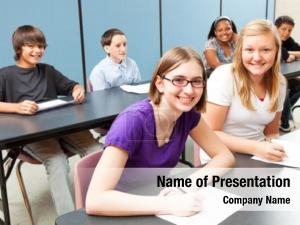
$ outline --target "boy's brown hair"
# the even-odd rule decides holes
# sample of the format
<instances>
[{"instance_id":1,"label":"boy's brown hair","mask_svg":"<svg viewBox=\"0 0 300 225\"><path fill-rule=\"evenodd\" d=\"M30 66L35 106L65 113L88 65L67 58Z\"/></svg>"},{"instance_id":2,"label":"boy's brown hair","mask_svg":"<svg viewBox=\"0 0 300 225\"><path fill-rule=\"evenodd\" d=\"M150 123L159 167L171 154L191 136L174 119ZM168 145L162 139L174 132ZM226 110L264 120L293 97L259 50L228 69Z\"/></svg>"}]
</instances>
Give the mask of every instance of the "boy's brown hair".
<instances>
[{"instance_id":1,"label":"boy's brown hair","mask_svg":"<svg viewBox=\"0 0 300 225\"><path fill-rule=\"evenodd\" d=\"M46 40L46 39L42 31L36 27L29 25L25 25L18 27L15 31L12 36L12 42L15 53L14 59L16 60L16 61L20 59L21 52L22 48L22 46L29 44L35 44L42 45L45 49L47 45Z\"/></svg>"},{"instance_id":2,"label":"boy's brown hair","mask_svg":"<svg viewBox=\"0 0 300 225\"><path fill-rule=\"evenodd\" d=\"M275 25L278 29L282 24L288 24L294 27L295 25L294 19L289 16L284 15L279 17L275 20Z\"/></svg>"},{"instance_id":3,"label":"boy's brown hair","mask_svg":"<svg viewBox=\"0 0 300 225\"><path fill-rule=\"evenodd\" d=\"M111 42L114 36L119 35L123 35L125 36L124 32L123 32L120 30L116 28L111 28L113 29L110 29L104 32L101 38L101 43L102 47L106 46L107 45L111 45Z\"/></svg>"}]
</instances>

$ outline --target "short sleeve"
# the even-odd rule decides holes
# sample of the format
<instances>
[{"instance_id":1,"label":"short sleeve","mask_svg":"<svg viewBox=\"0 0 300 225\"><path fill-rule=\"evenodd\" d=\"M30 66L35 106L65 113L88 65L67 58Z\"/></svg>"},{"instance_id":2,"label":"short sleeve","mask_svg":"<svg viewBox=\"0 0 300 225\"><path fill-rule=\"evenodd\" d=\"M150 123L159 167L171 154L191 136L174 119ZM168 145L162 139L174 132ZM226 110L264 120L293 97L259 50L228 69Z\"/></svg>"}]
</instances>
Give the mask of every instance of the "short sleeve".
<instances>
[{"instance_id":1,"label":"short sleeve","mask_svg":"<svg viewBox=\"0 0 300 225\"><path fill-rule=\"evenodd\" d=\"M287 50L294 51L300 51L300 46L291 36L290 39L290 49Z\"/></svg>"},{"instance_id":2,"label":"short sleeve","mask_svg":"<svg viewBox=\"0 0 300 225\"><path fill-rule=\"evenodd\" d=\"M208 102L224 106L230 106L233 98L234 96L234 79L231 70L232 67L231 64L225 64L218 67L213 71L208 80L207 87Z\"/></svg>"},{"instance_id":3,"label":"short sleeve","mask_svg":"<svg viewBox=\"0 0 300 225\"><path fill-rule=\"evenodd\" d=\"M121 113L115 120L110 128L105 140L105 147L110 146L114 146L122 149L128 152L130 156L138 149L141 140L143 136L144 126L144 121L139 114L139 113L131 111L126 111L128 112Z\"/></svg>"},{"instance_id":4,"label":"short sleeve","mask_svg":"<svg viewBox=\"0 0 300 225\"><path fill-rule=\"evenodd\" d=\"M94 92L96 90L101 90L105 89L106 86L105 77L104 73L96 66L92 71L89 78Z\"/></svg>"},{"instance_id":5,"label":"short sleeve","mask_svg":"<svg viewBox=\"0 0 300 225\"><path fill-rule=\"evenodd\" d=\"M201 116L200 112L199 112L194 109L192 110L187 114L186 119L191 122L189 122L189 128L188 126L189 131L196 127L198 124L200 120Z\"/></svg>"},{"instance_id":6,"label":"short sleeve","mask_svg":"<svg viewBox=\"0 0 300 225\"><path fill-rule=\"evenodd\" d=\"M216 51L217 47L217 44L215 39L214 38L210 38L212 39L207 40L205 44L204 50L211 49L215 49Z\"/></svg>"},{"instance_id":7,"label":"short sleeve","mask_svg":"<svg viewBox=\"0 0 300 225\"><path fill-rule=\"evenodd\" d=\"M58 95L72 95L73 87L78 83L70 79L64 75L59 71L52 66L47 64L39 64L40 68L45 68L46 72L44 73L49 73L50 76L54 78L55 85L57 92Z\"/></svg>"},{"instance_id":8,"label":"short sleeve","mask_svg":"<svg viewBox=\"0 0 300 225\"><path fill-rule=\"evenodd\" d=\"M137 83L141 81L141 77L140 72L138 66L136 62L132 60L133 64L133 70L135 75L134 76L135 78L134 83Z\"/></svg>"}]
</instances>

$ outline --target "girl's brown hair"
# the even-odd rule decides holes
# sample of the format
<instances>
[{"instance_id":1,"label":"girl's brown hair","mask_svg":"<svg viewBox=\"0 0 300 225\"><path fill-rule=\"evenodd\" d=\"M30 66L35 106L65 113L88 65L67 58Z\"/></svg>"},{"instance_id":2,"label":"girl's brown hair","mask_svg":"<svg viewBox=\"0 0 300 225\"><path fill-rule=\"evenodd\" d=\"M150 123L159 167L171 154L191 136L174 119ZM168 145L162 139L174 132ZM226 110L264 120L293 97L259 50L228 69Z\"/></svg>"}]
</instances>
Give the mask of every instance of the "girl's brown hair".
<instances>
[{"instance_id":1,"label":"girl's brown hair","mask_svg":"<svg viewBox=\"0 0 300 225\"><path fill-rule=\"evenodd\" d=\"M207 79L203 63L198 53L194 50L190 48L179 47L175 47L167 51L162 57L158 63L153 73L149 93L149 97L156 106L160 103L162 94L157 89L155 84L158 77L158 75L164 78L166 74L171 71L183 64L192 60L198 63L202 69L203 73L202 76L205 85ZM206 90L206 86L204 86L202 95L199 101L195 107L198 111L199 110L205 111L206 95L207 97Z\"/></svg>"}]
</instances>

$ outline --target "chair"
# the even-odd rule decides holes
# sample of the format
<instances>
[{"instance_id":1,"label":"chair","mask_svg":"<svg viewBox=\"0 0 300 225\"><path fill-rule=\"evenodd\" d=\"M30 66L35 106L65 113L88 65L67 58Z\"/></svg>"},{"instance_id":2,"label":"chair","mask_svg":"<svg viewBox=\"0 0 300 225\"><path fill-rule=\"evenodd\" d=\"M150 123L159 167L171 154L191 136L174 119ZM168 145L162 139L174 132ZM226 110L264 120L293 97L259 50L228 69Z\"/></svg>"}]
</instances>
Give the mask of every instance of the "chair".
<instances>
[{"instance_id":1,"label":"chair","mask_svg":"<svg viewBox=\"0 0 300 225\"><path fill-rule=\"evenodd\" d=\"M21 171L21 167L25 161L26 162L32 164L41 164L41 162L35 159L24 151L21 151L18 157L19 161L17 164L16 171L17 179L22 193L23 199L28 215L30 219L31 225L34 225L34 221L31 207L28 196L25 186L24 180Z\"/></svg>"},{"instance_id":2,"label":"chair","mask_svg":"<svg viewBox=\"0 0 300 225\"><path fill-rule=\"evenodd\" d=\"M87 92L93 92L93 87L91 82L90 79L87 79Z\"/></svg>"},{"instance_id":3,"label":"chair","mask_svg":"<svg viewBox=\"0 0 300 225\"><path fill-rule=\"evenodd\" d=\"M30 155L24 151L23 152L22 148L16 148L18 149L14 149L15 151L17 150L18 152L16 156L19 160L16 167L16 172L17 178L21 192L22 192L23 199L28 215L30 219L31 225L35 225L34 220L30 203L26 189L23 177L21 171L21 167L25 162L28 163L37 165L42 163L34 158ZM60 139L59 141L62 148L64 150L68 157L75 155L76 154L68 151L67 151L65 147L64 146L68 144L66 143L64 143L63 139Z\"/></svg>"},{"instance_id":4,"label":"chair","mask_svg":"<svg viewBox=\"0 0 300 225\"><path fill-rule=\"evenodd\" d=\"M75 203L76 209L85 208L85 203L86 195L91 178L93 174L95 168L102 154L102 151L98 151L93 153L92 153L79 160L75 165L74 172L74 176L75 196Z\"/></svg>"}]
</instances>

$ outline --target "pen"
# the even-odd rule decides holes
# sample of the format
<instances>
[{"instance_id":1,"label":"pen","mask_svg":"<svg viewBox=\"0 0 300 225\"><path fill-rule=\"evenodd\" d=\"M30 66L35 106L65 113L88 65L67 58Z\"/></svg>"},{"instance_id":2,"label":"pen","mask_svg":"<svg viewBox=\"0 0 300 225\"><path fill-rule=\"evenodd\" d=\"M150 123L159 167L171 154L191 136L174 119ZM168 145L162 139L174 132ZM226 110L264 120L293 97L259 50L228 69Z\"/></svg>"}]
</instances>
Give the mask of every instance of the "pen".
<instances>
[{"instance_id":1,"label":"pen","mask_svg":"<svg viewBox=\"0 0 300 225\"><path fill-rule=\"evenodd\" d=\"M179 187L176 188L184 194L188 193L183 189L184 188Z\"/></svg>"}]
</instances>

